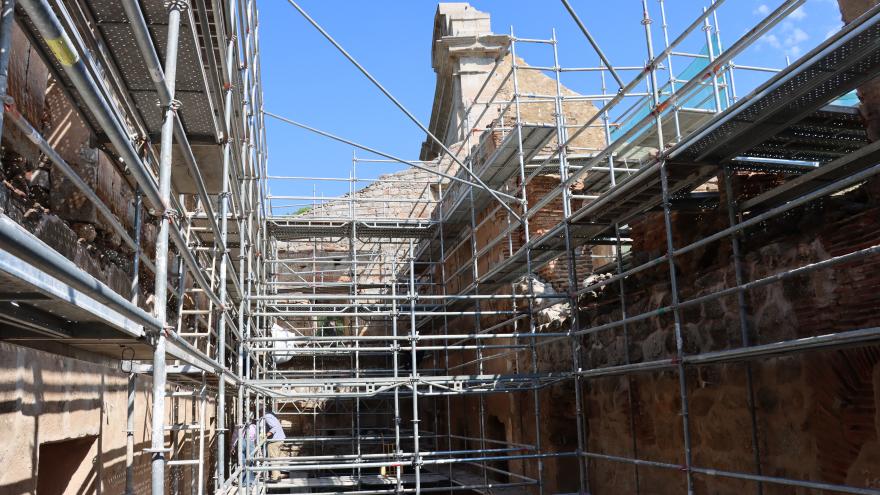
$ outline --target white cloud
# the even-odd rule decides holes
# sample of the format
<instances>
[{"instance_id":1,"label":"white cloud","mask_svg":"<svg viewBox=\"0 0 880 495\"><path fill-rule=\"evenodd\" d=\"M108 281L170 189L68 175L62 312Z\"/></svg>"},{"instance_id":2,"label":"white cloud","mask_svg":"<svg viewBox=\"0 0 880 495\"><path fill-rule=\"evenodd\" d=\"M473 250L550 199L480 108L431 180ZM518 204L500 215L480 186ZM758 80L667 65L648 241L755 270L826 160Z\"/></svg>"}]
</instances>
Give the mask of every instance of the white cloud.
<instances>
[{"instance_id":1,"label":"white cloud","mask_svg":"<svg viewBox=\"0 0 880 495\"><path fill-rule=\"evenodd\" d=\"M760 41L764 43L775 49L781 49L782 45L777 36L773 34L766 34Z\"/></svg>"},{"instance_id":2,"label":"white cloud","mask_svg":"<svg viewBox=\"0 0 880 495\"><path fill-rule=\"evenodd\" d=\"M840 25L831 27L826 33L823 39L827 39L836 34L843 27L843 23L840 23Z\"/></svg>"},{"instance_id":3,"label":"white cloud","mask_svg":"<svg viewBox=\"0 0 880 495\"><path fill-rule=\"evenodd\" d=\"M810 39L809 33L789 22L784 22L777 34L768 34L761 38L761 44L782 52L784 55L795 58L800 56L803 52L802 44Z\"/></svg>"},{"instance_id":4,"label":"white cloud","mask_svg":"<svg viewBox=\"0 0 880 495\"><path fill-rule=\"evenodd\" d=\"M807 16L806 11L805 13L804 7L800 7L791 14L790 13L789 19L791 19L795 21L800 21L806 18Z\"/></svg>"},{"instance_id":5,"label":"white cloud","mask_svg":"<svg viewBox=\"0 0 880 495\"><path fill-rule=\"evenodd\" d=\"M806 18L807 14L804 7L800 7L789 15L787 19L795 21L800 21ZM761 4L753 10L753 15L758 16L767 16L771 11L770 7L766 4Z\"/></svg>"},{"instance_id":6,"label":"white cloud","mask_svg":"<svg viewBox=\"0 0 880 495\"><path fill-rule=\"evenodd\" d=\"M795 27L786 37L784 43L785 46L794 47L805 41L809 40L809 36L803 29Z\"/></svg>"}]
</instances>

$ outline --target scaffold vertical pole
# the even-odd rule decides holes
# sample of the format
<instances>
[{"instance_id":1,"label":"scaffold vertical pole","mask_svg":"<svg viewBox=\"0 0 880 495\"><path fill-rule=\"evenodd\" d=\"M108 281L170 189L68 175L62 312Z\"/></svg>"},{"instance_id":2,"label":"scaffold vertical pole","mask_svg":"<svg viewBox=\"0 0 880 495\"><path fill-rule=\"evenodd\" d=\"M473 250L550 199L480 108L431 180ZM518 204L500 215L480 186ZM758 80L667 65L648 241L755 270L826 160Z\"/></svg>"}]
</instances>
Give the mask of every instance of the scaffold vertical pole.
<instances>
[{"instance_id":1,"label":"scaffold vertical pole","mask_svg":"<svg viewBox=\"0 0 880 495\"><path fill-rule=\"evenodd\" d=\"M512 26L510 27L511 75L513 90L513 106L515 114L515 131L517 138L517 154L519 178L519 189L521 204L522 217L521 227L523 231L523 241L526 248L526 279L527 291L529 295L534 295L534 276L531 255L531 251L528 247L531 239L528 209L527 178L522 138L520 96L518 68L516 52L516 40ZM533 396L536 414L540 411L540 390L537 378L533 385L534 391ZM536 335L537 331L531 306L532 302L530 297L528 317L531 333ZM539 495L543 494L543 460L538 458L539 484ZM532 366L537 376L538 364L533 337L532 342ZM540 446L540 437L541 425L537 416L535 420L536 438L536 444Z\"/></svg>"},{"instance_id":2,"label":"scaffold vertical pole","mask_svg":"<svg viewBox=\"0 0 880 495\"><path fill-rule=\"evenodd\" d=\"M399 358L398 323L397 286L397 282L396 278L397 270L396 258L392 258L390 268L389 279L391 294L392 315L391 319L392 333L394 340L393 344L394 348L392 356L392 369L393 377L396 382L399 377ZM399 387L394 387L393 403L394 407L395 461L395 493L399 495L402 491L402 455L400 427L401 422L400 407Z\"/></svg>"},{"instance_id":3,"label":"scaffold vertical pole","mask_svg":"<svg viewBox=\"0 0 880 495\"><path fill-rule=\"evenodd\" d=\"M15 25L14 18L14 13L16 0L2 0L2 4L0 4L0 32L0 96L4 101L0 102L0 109L6 103L8 84L8 77L9 63L11 55L13 30ZM2 135L4 112L0 110L0 135Z\"/></svg>"},{"instance_id":4,"label":"scaffold vertical pole","mask_svg":"<svg viewBox=\"0 0 880 495\"><path fill-rule=\"evenodd\" d=\"M749 409L752 442L755 467L755 471L758 475L762 474L760 446L758 432L758 425L755 400L753 368L751 362L744 362L746 377L746 383L747 405ZM732 182L734 177L734 173L730 166L725 166L723 178L728 220L730 227L737 225L738 210L733 194ZM741 346L746 347L751 345L751 340L746 298L746 293L742 291L737 291L737 302L740 327ZM742 256L740 238L741 232L733 232L730 237L736 285L740 286L745 283L745 276L742 264ZM759 480L756 484L756 495L763 495L763 484Z\"/></svg>"},{"instance_id":5,"label":"scaffold vertical pole","mask_svg":"<svg viewBox=\"0 0 880 495\"><path fill-rule=\"evenodd\" d=\"M126 460L125 483L125 495L134 495L134 423L136 392L136 373L130 368L127 380L127 395L128 401L126 413ZM133 304L138 305L140 291L139 276L141 249L142 198L139 187L136 187L134 207L135 211L134 218L134 231L135 249L132 260L132 269L130 291L130 299Z\"/></svg>"},{"instance_id":6,"label":"scaffold vertical pole","mask_svg":"<svg viewBox=\"0 0 880 495\"><path fill-rule=\"evenodd\" d=\"M170 207L171 192L172 154L174 121L179 103L174 101L181 12L189 7L187 0L176 0L168 3L168 25L165 66L166 83L171 99L165 109L164 120L161 132L159 178L159 196L162 204L156 206L164 209L156 242L156 267L154 293L155 315L162 327L156 338L153 362L153 381L152 386L153 398L151 440L151 482L153 495L165 495L165 454L166 450L164 446L166 370L166 332L170 330L167 320L169 230L172 226L171 221L176 212Z\"/></svg>"},{"instance_id":7,"label":"scaffold vertical pole","mask_svg":"<svg viewBox=\"0 0 880 495\"><path fill-rule=\"evenodd\" d=\"M418 364L416 347L418 340L418 331L416 323L416 303L418 296L415 283L415 263L413 243L410 239L408 252L409 276L409 286L410 326L410 352L411 362L410 385L412 392L413 458L413 464L415 476L415 493L419 495L422 491L421 482L421 469L422 463L420 451L418 398Z\"/></svg>"},{"instance_id":8,"label":"scaffold vertical pole","mask_svg":"<svg viewBox=\"0 0 880 495\"><path fill-rule=\"evenodd\" d=\"M668 162L660 155L660 169L662 204L664 220L671 299L671 303L673 315L673 328L676 344L676 354L683 433L685 463L683 469L686 477L687 491L689 495L693 494L694 487L693 483L692 460L686 370L681 358L684 354L684 345L681 324L681 315L678 307L679 301L677 276L674 255L675 251L672 228L671 195L669 190L668 169ZM665 146L662 124L662 112L660 108L660 91L657 80L656 67L650 66L648 79L653 106L659 153L663 153ZM647 0L642 0L644 28L649 61L654 59L654 53L651 29L652 20L649 13Z\"/></svg>"}]
</instances>

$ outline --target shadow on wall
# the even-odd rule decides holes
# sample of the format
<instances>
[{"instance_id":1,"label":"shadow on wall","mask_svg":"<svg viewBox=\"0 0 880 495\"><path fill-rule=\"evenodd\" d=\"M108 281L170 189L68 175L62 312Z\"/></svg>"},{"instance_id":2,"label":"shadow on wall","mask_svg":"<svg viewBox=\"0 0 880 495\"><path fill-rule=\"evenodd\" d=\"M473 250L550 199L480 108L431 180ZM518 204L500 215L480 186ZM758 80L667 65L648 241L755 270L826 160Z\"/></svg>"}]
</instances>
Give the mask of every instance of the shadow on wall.
<instances>
[{"instance_id":1,"label":"shadow on wall","mask_svg":"<svg viewBox=\"0 0 880 495\"><path fill-rule=\"evenodd\" d=\"M486 421L486 428L485 435L487 439L494 440L500 442L491 444L486 447L492 449L504 448L508 448L506 429L504 424L496 415L489 415ZM492 463L491 467L497 470L494 477L500 481L505 482L509 482L511 477L507 474L511 471L507 460L499 460Z\"/></svg>"},{"instance_id":2,"label":"shadow on wall","mask_svg":"<svg viewBox=\"0 0 880 495\"><path fill-rule=\"evenodd\" d=\"M38 458L37 481L37 492L41 495L59 495L66 492L71 481L77 472L86 468L86 460L96 443L98 436L88 436L80 438L40 444ZM91 466L88 479L93 479L96 475L94 466Z\"/></svg>"},{"instance_id":3,"label":"shadow on wall","mask_svg":"<svg viewBox=\"0 0 880 495\"><path fill-rule=\"evenodd\" d=\"M0 467L0 495L118 494L123 492L125 484L125 423L127 404L127 375L118 371L110 362L88 362L0 342ZM142 451L148 446L149 405L152 400L147 382L139 380L137 390L134 472L135 493L146 493L149 488L150 457ZM177 476L181 484L189 484L189 470L181 468ZM206 436L206 449L214 445L213 435ZM187 449L176 453L182 458L192 457ZM187 404L180 407L183 414L191 408ZM174 469L168 469L169 480L175 476Z\"/></svg>"}]
</instances>

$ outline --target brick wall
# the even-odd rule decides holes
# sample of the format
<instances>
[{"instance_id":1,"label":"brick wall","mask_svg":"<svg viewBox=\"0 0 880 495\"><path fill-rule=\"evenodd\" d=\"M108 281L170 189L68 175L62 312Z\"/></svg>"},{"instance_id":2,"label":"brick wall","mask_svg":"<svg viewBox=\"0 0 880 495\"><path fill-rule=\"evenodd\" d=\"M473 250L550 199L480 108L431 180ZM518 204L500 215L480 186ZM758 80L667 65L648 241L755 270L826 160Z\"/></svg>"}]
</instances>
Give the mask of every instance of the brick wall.
<instances>
[{"instance_id":1,"label":"brick wall","mask_svg":"<svg viewBox=\"0 0 880 495\"><path fill-rule=\"evenodd\" d=\"M759 442L764 474L880 488L876 461L880 456L877 415L880 398L880 347L869 346L840 350L826 350L758 360L752 363ZM880 260L876 256L755 289L746 294L751 342L759 344L878 326L880 301ZM800 209L748 233L742 245L745 276L752 280L880 243L880 206L862 188ZM625 456L633 455L630 407L639 457L682 464L683 440L677 375L669 371L591 380L585 388L590 450ZM749 410L747 406L746 363L689 367L687 375L694 464L703 467L754 472ZM584 338L585 367L605 366L636 362L675 356L671 314L627 325L628 340L619 327ZM681 311L685 352L694 353L726 349L741 345L737 300L734 295ZM735 284L728 240L676 260L680 297L685 301ZM670 303L668 274L665 265L628 278L625 285L628 315L636 315ZM632 465L605 461L592 462L594 493L630 493L636 488ZM665 241L661 216L652 215L633 225L634 255L641 261L662 254ZM693 215L677 214L674 219L675 245L682 246L697 235L717 231L726 219L723 209L697 223ZM594 326L620 318L615 283L580 309L585 322ZM684 477L674 470L639 468L640 487L665 487L657 493L677 493L684 489ZM754 490L754 484L717 477L697 477L699 493L735 494ZM788 488L765 483L764 494L794 493ZM752 178L738 178L737 191Z\"/></svg>"},{"instance_id":2,"label":"brick wall","mask_svg":"<svg viewBox=\"0 0 880 495\"><path fill-rule=\"evenodd\" d=\"M13 124L8 122L3 126L2 145L2 204L4 212L27 228L55 249L80 265L88 272L124 296L129 296L133 252L97 213L95 206L57 170ZM9 94L14 100L17 109L94 191L131 233L134 223L134 200L132 188L112 158L95 146L93 133L59 85L50 75L47 67L19 27L14 26L9 75ZM142 247L147 253L155 249L156 227L145 214L146 220L142 227ZM144 288L149 288L153 276L144 269L141 275Z\"/></svg>"}]
</instances>

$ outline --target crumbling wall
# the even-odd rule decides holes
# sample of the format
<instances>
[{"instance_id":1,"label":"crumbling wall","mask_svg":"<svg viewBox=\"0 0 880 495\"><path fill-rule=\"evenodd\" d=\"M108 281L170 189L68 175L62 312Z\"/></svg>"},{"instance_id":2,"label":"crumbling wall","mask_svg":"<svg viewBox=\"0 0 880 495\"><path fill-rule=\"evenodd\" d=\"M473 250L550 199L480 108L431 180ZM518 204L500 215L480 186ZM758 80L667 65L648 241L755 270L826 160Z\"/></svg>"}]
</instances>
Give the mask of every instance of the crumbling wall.
<instances>
[{"instance_id":1,"label":"crumbling wall","mask_svg":"<svg viewBox=\"0 0 880 495\"><path fill-rule=\"evenodd\" d=\"M416 204L400 202L382 201L382 198L396 199L409 198L418 198L423 201L431 201L434 193L426 182L437 181L437 176L430 172L413 167L396 172L379 176L375 181L366 186L355 191L353 195L345 194L344 199L323 203L291 216L298 218L324 218L328 217L346 219L351 218L353 211L356 218L428 218L433 208L432 204L423 202ZM424 165L431 169L438 169L437 165L429 163ZM439 168L442 172L447 172L447 166L441 164ZM352 207L348 199L351 195L355 201Z\"/></svg>"},{"instance_id":2,"label":"crumbling wall","mask_svg":"<svg viewBox=\"0 0 880 495\"><path fill-rule=\"evenodd\" d=\"M484 251L478 259L479 273L486 273L505 260L523 245L526 236L522 228L514 229L511 241L504 240L487 249L490 243L508 228L507 212L493 200L488 206L475 213L477 250ZM473 170L480 170L509 133L513 132L516 119L515 105L498 105L491 107L486 113L494 118L489 126L474 129L472 140L462 143L463 152L469 144ZM451 259L445 263L446 274L456 274L448 278L446 293L456 293L473 282L471 270L457 271L471 255L472 247L468 241L460 245L455 242L470 231L470 221L464 225L446 226L447 252ZM536 238L558 225L563 216L562 193L558 192L556 198L540 209L532 211L529 220L529 238ZM553 100L521 98L519 108L520 123L556 126L556 108ZM522 69L517 71L517 87L520 95L556 96L556 80L539 71ZM513 57L509 53L503 56L498 68L486 84L484 101L498 89L496 101L505 102L514 99L513 77L506 77L511 67ZM530 207L560 186L559 175L549 170L528 180L525 188ZM566 150L569 154L587 154L604 147L605 139L601 129L589 128L567 145ZM584 124L597 113L591 101L576 100L564 102L562 108L566 125ZM568 280L567 262L551 262L537 274L544 279L552 282L557 289L565 288ZM591 272L593 255L605 256L608 250L603 248L579 249L577 273ZM520 190L522 182L518 168L508 181L498 189L512 196ZM450 211L459 192L468 187L462 184L450 184L451 194L447 194L442 205L443 211ZM559 146L555 134L537 156L548 157ZM565 96L578 96L573 90L560 86L560 93ZM464 179L471 179L465 170L459 170L457 175ZM517 66L529 67L525 61L517 58ZM440 209L434 211L434 218L440 218ZM577 183L571 186L572 192L580 187ZM438 268L435 278L440 280ZM459 143L451 148L457 151ZM471 204L465 199L465 208Z\"/></svg>"},{"instance_id":3,"label":"crumbling wall","mask_svg":"<svg viewBox=\"0 0 880 495\"><path fill-rule=\"evenodd\" d=\"M536 396L531 391L490 394L484 396L468 395L422 401L422 418L434 418L434 411L440 411L430 429L444 435L448 431L473 440L454 439L449 446L441 444L438 448L479 449L481 432L487 437L513 444L535 444L535 428L541 428L542 450L548 452L573 452L577 447L573 382L543 388ZM535 371L529 350L486 349L449 352L448 364L442 352L431 353L419 363L419 367L441 369L448 365L450 374L510 374L555 371L570 371L572 358L569 341L564 339L538 347ZM494 200L475 214L476 231L473 235L478 253L477 269L480 274L487 273L522 247L525 241L525 229L515 228L508 239L489 245L510 226L506 212ZM468 262L473 252L470 221L463 225L444 225L446 261L433 270L433 279L440 282L446 276L445 292L450 295L460 292L473 282L473 270ZM501 130L475 132L470 151L476 171L491 156L515 121L513 111L500 112L502 106L495 106L487 112ZM577 491L577 461L571 457L549 457L543 460L543 477L547 494ZM563 216L562 199L560 195L531 216L529 222L529 237L537 238L558 225ZM567 258L552 261L536 272L536 283L550 293L568 288L569 271ZM519 70L517 76L520 94L556 95L556 81L539 71ZM449 317L443 321L448 333L471 333L506 320L510 315L483 315L477 321L473 316ZM532 101L520 105L521 123L556 125L556 113L554 101ZM513 80L503 81L513 61L507 53L484 91L484 101L500 86L498 102L513 99ZM544 173L530 179L525 188L530 207L560 185L559 175ZM570 101L563 105L566 125L583 124L597 112L595 106L589 101ZM605 140L599 129L588 129L566 148L569 153L588 153L604 146ZM577 249L576 276L582 279L594 269L594 258L609 254L607 247ZM526 311L528 302L520 300L514 309L510 301L480 301L480 311ZM535 478L539 476L538 463L533 460L511 460L506 465L511 471ZM518 170L500 190L513 195L522 185ZM529 332L530 323L521 319L514 325L504 327L503 331ZM538 156L548 156L558 145L554 136ZM560 319L564 310L554 306L548 314L549 319ZM491 344L523 344L523 340L496 339ZM500 294L510 294L514 287L508 285L492 290ZM487 432L491 425L499 432L503 431L503 438L495 438ZM571 97L578 94L563 86L561 93ZM553 306L558 300L539 301L543 307ZM519 281L518 292L527 293L525 282ZM443 206L449 209L452 196L448 196ZM487 444L485 448L499 448L499 444ZM468 178L463 171L458 171L459 177ZM518 58L517 64L525 66L526 62ZM535 419L536 399L539 421ZM474 306L460 308L472 312ZM484 410L482 425L480 407ZM454 183L450 188L463 187ZM502 475L493 473L494 480ZM476 364L482 354L482 364Z\"/></svg>"},{"instance_id":4,"label":"crumbling wall","mask_svg":"<svg viewBox=\"0 0 880 495\"><path fill-rule=\"evenodd\" d=\"M71 476L64 493L122 493L124 489L126 402L126 375L119 371L119 362L54 343L38 342L40 348L51 350L54 354L0 342L0 431L9 434L0 447L0 494L34 493L45 478ZM0 211L88 273L124 297L131 297L133 252L98 213L94 206L8 118L4 123L0 155ZM135 210L133 186L110 151L102 146L61 83L51 76L49 69L18 25L14 25L9 70L9 105L15 108L48 142L98 196L133 237ZM146 493L149 488L149 454L143 453L149 437L150 376L137 377L135 452L136 482L135 493ZM55 442L80 439L86 457L67 466L40 467L41 446L45 456L50 456ZM148 254L155 251L156 221L142 210L141 249ZM143 307L150 308L153 274L141 264L139 301ZM193 423L191 401L174 398L169 403L177 401L180 421ZM179 469L168 469L169 481ZM179 458L190 457L188 453L174 453ZM168 301L174 315L176 301ZM188 477L177 480L188 485Z\"/></svg>"},{"instance_id":5,"label":"crumbling wall","mask_svg":"<svg viewBox=\"0 0 880 495\"><path fill-rule=\"evenodd\" d=\"M878 488L876 462L880 457L878 410L880 399L880 349L876 346L816 351L741 363L692 367L686 371L694 465L756 473L748 401L746 369L752 372L761 468L764 474ZM799 276L746 292L750 342L761 344L870 327L880 324L880 269L876 256ZM587 400L588 444L590 451L683 464L683 435L677 374L673 370L591 380L584 388ZM749 281L880 243L880 207L861 187L844 195L829 197L749 232L742 245L744 273ZM586 368L652 361L676 356L671 313L625 326L585 337ZM685 353L694 354L741 346L739 310L735 294L681 311ZM729 240L725 240L675 260L681 299L687 300L735 285ZM664 265L628 278L624 286L628 314L636 315L670 304L669 277ZM635 490L636 470L629 464L595 460L591 465L594 493L627 493ZM633 225L635 263L642 263L665 252L665 236L659 212ZM619 284L610 284L580 309L585 325L594 326L620 319ZM717 231L726 214L722 209L695 222L694 215L677 214L674 221L675 243L680 246L703 234ZM638 468L640 486L669 487L661 493L675 493L684 489L684 476L674 470ZM753 490L755 484L721 477L697 477L697 491L731 495ZM764 483L764 493L792 493L790 488ZM735 190L742 191L746 177L738 177Z\"/></svg>"},{"instance_id":6,"label":"crumbling wall","mask_svg":"<svg viewBox=\"0 0 880 495\"><path fill-rule=\"evenodd\" d=\"M15 125L7 121L3 127L0 201L4 212L49 245L81 266L90 274L124 296L129 297L133 252L97 213L95 206L61 173ZM20 113L96 193L131 233L134 226L134 195L132 187L111 156L98 147L92 130L83 119L78 108L69 98L59 82L52 77L47 66L20 28L14 25L9 72L9 95ZM145 213L142 228L142 249L149 253L154 247L156 228ZM149 288L153 275L142 267L142 288ZM140 301L149 300L142 293Z\"/></svg>"},{"instance_id":7,"label":"crumbling wall","mask_svg":"<svg viewBox=\"0 0 880 495\"><path fill-rule=\"evenodd\" d=\"M354 192L352 196L354 202L344 199L324 203L297 214L290 215L293 220L327 220L344 221L353 218L364 221L388 219L429 219L444 184L435 174L415 168L407 168L400 171L379 176L373 183ZM281 258L338 258L342 262L350 257L350 242L348 238L333 239L329 237L321 240L283 241L278 243L278 253ZM401 260L405 253L399 244L358 239L356 243L356 251L362 256L370 253L376 257L384 256L389 260L396 258ZM349 282L352 275L343 269L349 266L346 262L331 266L330 271L309 275L311 280L324 283ZM360 274L359 281L366 284L378 282L388 275L384 268L371 267L370 271ZM436 164L425 164L425 166L447 173L456 166L451 160L445 159ZM308 260L290 265L295 271L314 272L314 264ZM279 273L279 280L291 281L297 278L289 273ZM413 202L382 201L384 199L418 199ZM317 267L323 266L319 259ZM370 263L364 263L365 267L370 267Z\"/></svg>"},{"instance_id":8,"label":"crumbling wall","mask_svg":"<svg viewBox=\"0 0 880 495\"><path fill-rule=\"evenodd\" d=\"M751 368L762 474L879 488L876 465L880 455L880 346L865 346L844 349L814 351L741 363L688 367L686 376L694 466L756 473L746 372ZM875 256L768 285L746 293L749 340L757 345L880 325L880 260ZM592 452L684 465L684 446L678 377L674 369L585 380L583 387L586 448ZM880 205L865 186L827 198L749 231L742 243L744 273L750 281L880 243ZM672 358L677 354L670 313L582 337L582 368L587 369ZM535 442L536 412L533 392L451 397L452 418L442 415L435 428L444 433L450 420L453 433L479 438L481 400L484 416L505 425L508 442L530 444ZM733 295L682 310L682 328L687 355L742 346L737 298ZM638 483L640 493L680 493L686 489L680 470L645 467L607 460L590 460L590 479L592 494L636 493ZM730 241L726 239L675 259L681 300L688 300L735 285ZM577 448L573 381L567 381L538 392L542 449L550 452L572 452ZM648 312L670 304L669 274L664 264L627 278L623 286L628 316ZM583 297L579 307L580 329L597 326L621 319L619 284L610 284ZM673 238L679 247L725 227L727 213L723 209L673 213ZM632 223L632 263L639 264L665 254L665 229L659 211ZM577 465L573 458L548 458L542 463L546 490L577 491ZM526 373L533 370L529 351L483 350L484 358L503 353L507 355L484 361L480 373ZM571 345L567 339L537 347L538 371L571 371ZM737 494L754 490L754 482L696 475L697 493ZM551 299L535 313L540 332L560 332L572 327L567 305L554 309ZM747 174L736 177L732 188L739 199L751 197L767 187L764 178ZM510 461L510 470L534 477L538 475L536 462ZM474 331L474 317L450 319L449 332ZM476 351L450 353L450 367L476 360ZM764 494L788 494L792 488L764 483ZM478 448L478 441L455 441L452 448ZM423 415L436 406L446 411L445 399L426 406ZM423 365L444 362L439 353ZM453 372L477 372L476 364ZM525 332L530 324L524 320L516 327ZM494 319L482 317L484 328ZM484 309L502 309L497 305L484 305Z\"/></svg>"}]
</instances>

